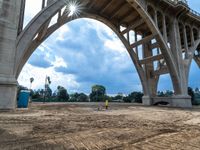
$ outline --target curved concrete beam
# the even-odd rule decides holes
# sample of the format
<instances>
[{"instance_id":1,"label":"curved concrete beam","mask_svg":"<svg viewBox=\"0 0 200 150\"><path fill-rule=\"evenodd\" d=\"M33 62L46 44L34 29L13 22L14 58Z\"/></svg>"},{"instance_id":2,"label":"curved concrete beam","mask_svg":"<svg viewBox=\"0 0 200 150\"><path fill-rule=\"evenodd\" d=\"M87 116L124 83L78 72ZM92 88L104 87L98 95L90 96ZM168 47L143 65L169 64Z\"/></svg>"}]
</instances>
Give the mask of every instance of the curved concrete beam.
<instances>
[{"instance_id":1,"label":"curved concrete beam","mask_svg":"<svg viewBox=\"0 0 200 150\"><path fill-rule=\"evenodd\" d=\"M32 42L26 53L23 58L19 67L20 67L18 73L17 71L17 76L18 76L21 70L28 59L37 47L44 41L54 32L59 28L65 24L70 22L71 21L82 18L88 18L100 21L101 22L108 26L108 27L112 29L122 42L126 48L137 70L143 87L144 93L148 93L148 89L144 87L147 87L146 82L146 81L143 68L142 67L140 64L136 54L132 49L130 45L126 39L122 35L117 28L106 19L100 16L93 13L93 14L88 13L84 13L81 17L72 19L67 18L64 20L62 20L62 24L57 23L51 26L47 31L46 35L39 41L36 39Z\"/></svg>"},{"instance_id":2,"label":"curved concrete beam","mask_svg":"<svg viewBox=\"0 0 200 150\"><path fill-rule=\"evenodd\" d=\"M61 8L65 6L65 2L62 0L53 3L49 6L43 10L37 15L32 20L23 31L18 38L16 47L17 47L15 73L16 77L18 77L20 71L27 60L26 60L32 53L30 48L29 50L29 47L33 41L33 40L37 34L46 22L54 16ZM127 0L133 8L134 10L138 11L138 12L145 21L152 33L156 33L157 36L156 39L159 43L161 48L162 53L166 61L173 82L174 88L174 89L178 95L180 91L180 87L178 75L175 63L174 63L172 55L169 48L167 44L163 38L159 30L155 25L152 19L151 18L139 3L135 0ZM117 34L124 44L128 51L135 65L141 79L144 78L142 67L137 63L137 59L131 48L130 48L126 42L125 38L123 39L120 34L119 36L119 31L116 32L116 29L113 29L106 20L106 24L111 27L112 30ZM144 84L143 82L142 80L142 84ZM145 93L145 88L144 91Z\"/></svg>"},{"instance_id":3,"label":"curved concrete beam","mask_svg":"<svg viewBox=\"0 0 200 150\"><path fill-rule=\"evenodd\" d=\"M149 15L145 10L139 3L137 0L127 0L132 6L132 7L136 9L145 21L148 26L152 32L152 33L156 33L158 34L157 38L157 42L159 42L161 51L167 64L169 70L173 85L174 89L174 90L176 93L177 94L181 94L181 88L179 82L180 84L179 76L178 74L176 65L174 61L173 62L173 57L169 47L168 47L167 43L164 39L162 35L152 19Z\"/></svg>"}]
</instances>

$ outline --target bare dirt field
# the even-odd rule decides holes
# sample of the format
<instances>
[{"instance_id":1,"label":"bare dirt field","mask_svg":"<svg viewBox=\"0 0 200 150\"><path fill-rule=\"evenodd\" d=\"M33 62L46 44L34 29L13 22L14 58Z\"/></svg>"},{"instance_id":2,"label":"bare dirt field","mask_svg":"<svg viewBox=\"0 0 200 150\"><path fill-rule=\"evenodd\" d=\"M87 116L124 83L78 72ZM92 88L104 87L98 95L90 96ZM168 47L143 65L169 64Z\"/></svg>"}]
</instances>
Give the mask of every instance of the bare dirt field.
<instances>
[{"instance_id":1,"label":"bare dirt field","mask_svg":"<svg viewBox=\"0 0 200 150\"><path fill-rule=\"evenodd\" d=\"M33 103L28 110L17 110L14 112L0 112L0 150L80 150L127 150L131 149L142 150L157 150L174 149L200 150L200 109L196 108L191 110L176 109L161 107L146 107L127 104L110 104L109 110L105 110L97 111L97 104L94 103L90 104L45 104Z\"/></svg>"}]
</instances>

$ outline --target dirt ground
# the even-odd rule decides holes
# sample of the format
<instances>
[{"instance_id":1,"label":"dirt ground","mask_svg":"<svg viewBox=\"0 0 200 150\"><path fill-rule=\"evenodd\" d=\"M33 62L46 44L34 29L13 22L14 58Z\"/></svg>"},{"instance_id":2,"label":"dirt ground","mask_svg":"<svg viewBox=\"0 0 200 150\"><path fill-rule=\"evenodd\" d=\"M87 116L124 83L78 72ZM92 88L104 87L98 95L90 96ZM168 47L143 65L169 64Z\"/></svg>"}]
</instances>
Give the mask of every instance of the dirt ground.
<instances>
[{"instance_id":1,"label":"dirt ground","mask_svg":"<svg viewBox=\"0 0 200 150\"><path fill-rule=\"evenodd\" d=\"M127 104L110 104L109 110L105 110L97 111L97 103L87 104L45 104L33 103L28 110L17 110L14 112L0 112L0 150L104 150L127 150L131 149L142 150L156 150L174 149L200 150L200 108L189 110L167 108L165 107L146 107Z\"/></svg>"}]
</instances>

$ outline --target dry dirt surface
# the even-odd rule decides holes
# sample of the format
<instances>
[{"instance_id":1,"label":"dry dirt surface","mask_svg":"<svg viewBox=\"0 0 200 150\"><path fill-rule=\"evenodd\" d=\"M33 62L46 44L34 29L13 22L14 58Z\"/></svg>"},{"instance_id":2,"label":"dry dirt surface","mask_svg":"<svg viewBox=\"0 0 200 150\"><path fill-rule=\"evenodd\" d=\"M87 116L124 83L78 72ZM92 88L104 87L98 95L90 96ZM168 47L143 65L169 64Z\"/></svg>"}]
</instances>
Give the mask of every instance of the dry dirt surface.
<instances>
[{"instance_id":1,"label":"dry dirt surface","mask_svg":"<svg viewBox=\"0 0 200 150\"><path fill-rule=\"evenodd\" d=\"M97 110L98 104L94 103L64 104L43 104L35 103L30 106L28 110L17 110L14 112L0 112L0 150L130 150L170 150L184 150L200 150L200 109L196 108L191 110L177 109L162 107L146 107L127 104L110 104L109 110Z\"/></svg>"}]
</instances>

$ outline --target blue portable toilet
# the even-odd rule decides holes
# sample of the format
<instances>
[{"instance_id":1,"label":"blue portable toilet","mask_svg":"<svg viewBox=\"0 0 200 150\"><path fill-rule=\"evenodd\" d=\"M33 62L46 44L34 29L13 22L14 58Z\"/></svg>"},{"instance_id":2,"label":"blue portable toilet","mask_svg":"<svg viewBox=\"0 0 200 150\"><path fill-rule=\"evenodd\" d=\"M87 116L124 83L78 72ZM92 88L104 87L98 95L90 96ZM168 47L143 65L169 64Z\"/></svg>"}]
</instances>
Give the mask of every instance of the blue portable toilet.
<instances>
[{"instance_id":1,"label":"blue portable toilet","mask_svg":"<svg viewBox=\"0 0 200 150\"><path fill-rule=\"evenodd\" d=\"M19 94L18 103L18 108L27 108L28 106L29 99L30 93L30 91L26 90L21 90Z\"/></svg>"}]
</instances>

